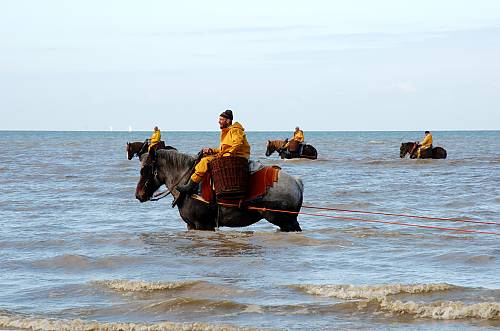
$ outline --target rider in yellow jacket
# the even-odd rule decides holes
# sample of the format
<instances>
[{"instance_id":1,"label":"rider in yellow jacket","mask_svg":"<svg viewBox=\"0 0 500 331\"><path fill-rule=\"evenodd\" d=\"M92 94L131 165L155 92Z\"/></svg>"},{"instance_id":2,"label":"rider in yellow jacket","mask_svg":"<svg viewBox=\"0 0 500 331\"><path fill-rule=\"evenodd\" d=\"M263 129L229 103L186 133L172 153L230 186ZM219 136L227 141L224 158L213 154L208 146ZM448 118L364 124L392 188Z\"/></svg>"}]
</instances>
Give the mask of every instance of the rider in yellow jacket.
<instances>
[{"instance_id":1,"label":"rider in yellow jacket","mask_svg":"<svg viewBox=\"0 0 500 331\"><path fill-rule=\"evenodd\" d=\"M153 147L154 148L156 149L156 145L160 142L161 138L161 133L158 127L156 125L154 128L154 131L150 139L148 150L149 153Z\"/></svg>"},{"instance_id":2,"label":"rider in yellow jacket","mask_svg":"<svg viewBox=\"0 0 500 331\"><path fill-rule=\"evenodd\" d=\"M295 129L293 137L291 140L294 140L300 143L301 145L304 141L304 134L302 130L297 126ZM283 149L287 150L290 142L289 140L283 147Z\"/></svg>"},{"instance_id":3,"label":"rider in yellow jacket","mask_svg":"<svg viewBox=\"0 0 500 331\"><path fill-rule=\"evenodd\" d=\"M421 152L429 148L432 148L433 139L431 134L429 131L425 131L425 136L423 140L420 144L420 146L417 151L417 158L420 158Z\"/></svg>"},{"instance_id":4,"label":"rider in yellow jacket","mask_svg":"<svg viewBox=\"0 0 500 331\"><path fill-rule=\"evenodd\" d=\"M304 134L302 130L301 131L299 127L296 127L295 130L294 134L293 139L299 142L299 143L303 143L304 141Z\"/></svg>"},{"instance_id":5,"label":"rider in yellow jacket","mask_svg":"<svg viewBox=\"0 0 500 331\"><path fill-rule=\"evenodd\" d=\"M231 156L242 157L248 159L250 155L250 147L245 134L244 129L240 123L236 122L232 125L233 115L231 110L227 110L219 115L219 125L221 130L220 147L218 148L204 148L203 150L204 154L209 154L200 160L195 167L195 171L192 175L189 182L185 185L179 186L177 188L180 193L188 193L194 190L202 180L208 169L208 163L213 159L217 157L222 157Z\"/></svg>"}]
</instances>

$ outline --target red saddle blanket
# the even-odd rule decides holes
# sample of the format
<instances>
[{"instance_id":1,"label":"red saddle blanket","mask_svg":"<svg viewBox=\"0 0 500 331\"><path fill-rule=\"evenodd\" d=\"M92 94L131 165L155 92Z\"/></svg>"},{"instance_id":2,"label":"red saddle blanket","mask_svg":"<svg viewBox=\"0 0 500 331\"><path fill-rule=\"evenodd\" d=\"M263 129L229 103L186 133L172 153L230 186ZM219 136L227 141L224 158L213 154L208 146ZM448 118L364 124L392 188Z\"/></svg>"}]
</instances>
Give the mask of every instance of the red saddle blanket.
<instances>
[{"instance_id":1,"label":"red saddle blanket","mask_svg":"<svg viewBox=\"0 0 500 331\"><path fill-rule=\"evenodd\" d=\"M247 193L243 201L248 201L256 199L263 196L267 193L267 189L273 186L274 182L278 182L278 176L280 168L275 166L267 166L255 172L249 176L249 180ZM212 188L212 179L211 175L208 171L201 184L201 195L204 200L208 201L212 201L214 197L214 192ZM218 200L221 202L235 202L232 200Z\"/></svg>"}]
</instances>

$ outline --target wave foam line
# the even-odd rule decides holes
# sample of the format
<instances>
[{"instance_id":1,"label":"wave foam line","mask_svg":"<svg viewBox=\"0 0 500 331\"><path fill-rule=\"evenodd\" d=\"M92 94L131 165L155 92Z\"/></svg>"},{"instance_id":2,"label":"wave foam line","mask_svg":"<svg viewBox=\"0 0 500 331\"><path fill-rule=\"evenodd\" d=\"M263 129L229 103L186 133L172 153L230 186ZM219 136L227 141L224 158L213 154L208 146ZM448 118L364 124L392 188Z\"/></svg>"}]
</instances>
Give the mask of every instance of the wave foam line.
<instances>
[{"instance_id":1,"label":"wave foam line","mask_svg":"<svg viewBox=\"0 0 500 331\"><path fill-rule=\"evenodd\" d=\"M471 319L473 318L489 320L500 320L500 303L494 302L487 302L471 304L465 304L461 302L445 301L430 303L403 302L398 300L393 301L387 298L379 302L382 309L401 315L410 314L416 317L446 320L459 319Z\"/></svg>"},{"instance_id":2,"label":"wave foam line","mask_svg":"<svg viewBox=\"0 0 500 331\"><path fill-rule=\"evenodd\" d=\"M170 282L148 282L142 281L120 280L102 280L94 282L100 285L107 287L113 290L127 292L146 292L163 291L174 290L193 286L200 283L202 281L192 281Z\"/></svg>"},{"instance_id":3,"label":"wave foam line","mask_svg":"<svg viewBox=\"0 0 500 331\"><path fill-rule=\"evenodd\" d=\"M407 285L399 284L374 286L366 285L357 286L351 285L299 285L293 286L310 294L331 297L335 297L341 299L373 299L384 298L389 295L402 294L402 293L415 294L428 293L438 291L444 291L458 288L456 286L444 283L439 284L423 284Z\"/></svg>"},{"instance_id":4,"label":"wave foam line","mask_svg":"<svg viewBox=\"0 0 500 331\"><path fill-rule=\"evenodd\" d=\"M400 315L412 315L417 318L427 318L447 320L456 319L475 319L500 320L500 303L494 302L485 302L468 304L458 301L440 301L428 303L424 302L419 302L394 300L389 296L400 294L422 294L457 289L461 287L443 283L441 284L428 284L406 285L398 284L388 285L372 286L366 285L362 286L346 285L296 285L293 286L310 294L328 297L333 297L346 300L359 299L365 299L359 302L359 308L366 307L369 302L377 304L381 310Z\"/></svg>"},{"instance_id":5,"label":"wave foam line","mask_svg":"<svg viewBox=\"0 0 500 331\"><path fill-rule=\"evenodd\" d=\"M0 315L0 327L25 329L47 331L57 330L64 331L151 331L168 331L172 330L193 331L242 331L265 330L269 329L240 328L228 325L214 325L196 322L186 323L162 322L153 324L127 323L109 323L93 321L86 321L78 319L73 320L59 319L31 318L19 316L12 316Z\"/></svg>"}]
</instances>

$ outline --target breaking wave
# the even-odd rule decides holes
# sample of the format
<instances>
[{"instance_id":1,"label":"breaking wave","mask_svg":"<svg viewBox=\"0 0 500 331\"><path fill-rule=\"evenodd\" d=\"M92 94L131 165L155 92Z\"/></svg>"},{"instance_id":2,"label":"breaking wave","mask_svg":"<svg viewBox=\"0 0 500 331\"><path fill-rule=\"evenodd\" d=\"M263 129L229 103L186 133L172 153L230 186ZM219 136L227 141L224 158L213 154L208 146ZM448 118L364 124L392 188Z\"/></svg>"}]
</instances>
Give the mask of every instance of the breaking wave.
<instances>
[{"instance_id":1,"label":"breaking wave","mask_svg":"<svg viewBox=\"0 0 500 331\"><path fill-rule=\"evenodd\" d=\"M448 284L423 284L409 285L395 284L393 285L365 286L341 285L293 285L292 287L309 294L329 297L333 297L345 300L357 300L361 299L358 306L360 309L366 307L367 303L373 303L377 304L380 310L386 311L400 315L412 315L418 318L427 318L448 320L453 319L463 319L472 318L494 320L500 320L500 303L496 302L485 302L469 304L458 301L417 302L411 301L404 302L400 300L395 300L389 296L405 294L416 295L458 289L461 287Z\"/></svg>"},{"instance_id":2,"label":"breaking wave","mask_svg":"<svg viewBox=\"0 0 500 331\"><path fill-rule=\"evenodd\" d=\"M393 301L386 298L379 303L382 309L401 315L408 314L423 318L441 319L445 320L456 319L465 319L472 318L492 320L500 320L500 303L494 302L487 302L472 304L466 304L459 301L441 301L428 304L409 301L410 302L404 302L397 300Z\"/></svg>"},{"instance_id":3,"label":"breaking wave","mask_svg":"<svg viewBox=\"0 0 500 331\"><path fill-rule=\"evenodd\" d=\"M241 328L228 325L218 325L196 322L186 323L162 322L150 324L146 323L120 323L88 321L77 319L72 320L66 319L54 319L26 317L18 315L8 315L0 314L0 327L48 331L57 330L61 330L65 331L74 330L117 331L167 331L172 330L217 331L238 331L265 330L263 329Z\"/></svg>"},{"instance_id":4,"label":"breaking wave","mask_svg":"<svg viewBox=\"0 0 500 331\"><path fill-rule=\"evenodd\" d=\"M148 282L142 281L120 280L100 280L95 282L96 284L107 287L113 290L125 292L147 292L162 291L175 290L187 288L201 283L201 281L191 281L169 282Z\"/></svg>"},{"instance_id":5,"label":"breaking wave","mask_svg":"<svg viewBox=\"0 0 500 331\"><path fill-rule=\"evenodd\" d=\"M374 299L391 295L406 293L409 294L416 294L427 293L437 291L444 291L459 288L455 286L447 284L427 284L407 285L396 284L392 285L384 285L374 286L364 285L360 286L348 285L294 285L292 286L309 294L346 299Z\"/></svg>"}]
</instances>

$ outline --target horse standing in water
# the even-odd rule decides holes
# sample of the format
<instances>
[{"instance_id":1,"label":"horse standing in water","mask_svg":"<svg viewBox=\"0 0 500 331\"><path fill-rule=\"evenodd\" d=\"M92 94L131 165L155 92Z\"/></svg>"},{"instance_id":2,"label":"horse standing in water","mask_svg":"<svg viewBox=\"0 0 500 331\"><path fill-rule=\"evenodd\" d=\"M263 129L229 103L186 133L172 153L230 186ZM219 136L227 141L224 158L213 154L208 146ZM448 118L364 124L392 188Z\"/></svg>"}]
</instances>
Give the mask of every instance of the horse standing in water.
<instances>
[{"instance_id":1,"label":"horse standing in water","mask_svg":"<svg viewBox=\"0 0 500 331\"><path fill-rule=\"evenodd\" d=\"M434 159L446 159L447 155L447 151L441 147L432 147L434 148L429 148L421 152L420 158L423 159L431 158ZM418 144L414 142L407 142L401 144L400 149L400 158L404 158L408 153L411 159L416 159L417 157Z\"/></svg>"},{"instance_id":2,"label":"horse standing in water","mask_svg":"<svg viewBox=\"0 0 500 331\"><path fill-rule=\"evenodd\" d=\"M287 152L284 146L287 142L284 140L269 140L266 147L266 151L265 156L269 156L276 151L282 159L298 158L317 159L317 150L312 145L306 144L303 145L302 150L299 156L294 155Z\"/></svg>"},{"instance_id":3,"label":"horse standing in water","mask_svg":"<svg viewBox=\"0 0 500 331\"><path fill-rule=\"evenodd\" d=\"M130 160L135 156L139 157L139 156L148 151L149 144L146 140L146 142L127 142L126 146L127 156L128 160ZM157 144L159 144L158 149L172 149L176 150L174 147L170 146L166 146L164 141L161 141Z\"/></svg>"},{"instance_id":4,"label":"horse standing in water","mask_svg":"<svg viewBox=\"0 0 500 331\"><path fill-rule=\"evenodd\" d=\"M208 204L192 197L188 196L177 204L181 218L186 222L188 229L205 230L213 230L218 226L239 227L249 226L264 218L271 223L279 227L281 231L302 231L296 218L298 214L266 211L259 211L242 208ZM171 150L158 150L156 158L153 163L147 154L141 156L141 163L140 178L136 188L136 197L141 203L150 200L157 189L164 184L177 200L179 194L175 189L177 185L182 184L191 174L196 158L192 156ZM303 186L302 181L280 171L278 181L271 187L263 197L251 205L255 207L266 208L296 212L300 211L303 199Z\"/></svg>"}]
</instances>

